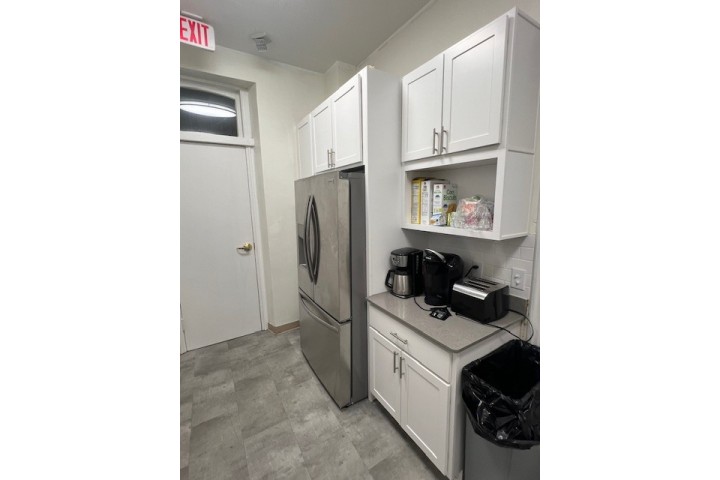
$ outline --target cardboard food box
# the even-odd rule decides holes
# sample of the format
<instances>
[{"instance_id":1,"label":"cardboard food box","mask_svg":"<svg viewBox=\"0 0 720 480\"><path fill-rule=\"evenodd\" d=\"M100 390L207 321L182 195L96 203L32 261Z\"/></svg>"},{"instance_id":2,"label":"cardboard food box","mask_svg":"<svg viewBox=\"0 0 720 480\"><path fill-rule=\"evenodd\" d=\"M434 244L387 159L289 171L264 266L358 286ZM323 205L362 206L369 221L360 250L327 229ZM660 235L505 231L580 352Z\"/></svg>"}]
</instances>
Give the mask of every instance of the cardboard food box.
<instances>
[{"instance_id":1,"label":"cardboard food box","mask_svg":"<svg viewBox=\"0 0 720 480\"><path fill-rule=\"evenodd\" d=\"M457 210L457 184L442 183L433 185L433 204L432 215L430 219L430 225L443 226L448 225L448 215Z\"/></svg>"},{"instance_id":2,"label":"cardboard food box","mask_svg":"<svg viewBox=\"0 0 720 480\"><path fill-rule=\"evenodd\" d=\"M411 224L420 224L421 208L421 185L423 181L427 179L426 177L417 177L412 180L411 189Z\"/></svg>"},{"instance_id":3,"label":"cardboard food box","mask_svg":"<svg viewBox=\"0 0 720 480\"><path fill-rule=\"evenodd\" d=\"M430 221L432 216L433 204L433 189L436 184L442 183L446 183L446 181L441 179L429 179L421 181L421 196L420 200L421 206L420 225L430 225Z\"/></svg>"}]
</instances>

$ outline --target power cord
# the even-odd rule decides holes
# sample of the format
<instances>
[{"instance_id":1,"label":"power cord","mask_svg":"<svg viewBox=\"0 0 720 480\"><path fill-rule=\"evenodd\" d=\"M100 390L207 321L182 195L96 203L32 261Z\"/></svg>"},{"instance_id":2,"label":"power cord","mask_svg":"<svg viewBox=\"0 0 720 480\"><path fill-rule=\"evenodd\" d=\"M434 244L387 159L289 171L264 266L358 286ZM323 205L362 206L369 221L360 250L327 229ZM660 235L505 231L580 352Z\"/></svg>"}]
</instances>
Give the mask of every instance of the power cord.
<instances>
[{"instance_id":1,"label":"power cord","mask_svg":"<svg viewBox=\"0 0 720 480\"><path fill-rule=\"evenodd\" d=\"M478 265L474 265L470 267L467 272L463 278L467 278L470 273L474 270L479 268L479 266Z\"/></svg>"},{"instance_id":2,"label":"power cord","mask_svg":"<svg viewBox=\"0 0 720 480\"><path fill-rule=\"evenodd\" d=\"M516 310L508 309L508 310L521 315L527 321L531 328L531 333L530 337L526 340L524 340L507 329L506 328L489 323L483 324L504 331L508 333L522 342L527 343L533 338L534 334L534 327L532 323L528 317L524 314ZM439 309L448 309L448 306L440 307L436 307L429 309L422 307L417 301L417 297L413 296L413 299L416 305L422 310L428 312L433 312ZM474 269L478 267L473 265L468 271L466 276ZM458 315L457 313L454 314Z\"/></svg>"},{"instance_id":3,"label":"power cord","mask_svg":"<svg viewBox=\"0 0 720 480\"><path fill-rule=\"evenodd\" d=\"M514 334L505 328L488 323L484 325L490 326L494 328L502 330L508 333L522 342L527 343L533 338L534 334L534 328L531 322L528 317L524 314L515 310L509 309L509 311L520 314L524 319L528 321L532 331L530 337L526 340L524 340L518 336Z\"/></svg>"},{"instance_id":4,"label":"power cord","mask_svg":"<svg viewBox=\"0 0 720 480\"><path fill-rule=\"evenodd\" d=\"M419 305L416 298L418 297L413 297L413 299L415 303L420 309L429 312L433 310L431 309L427 309Z\"/></svg>"},{"instance_id":5,"label":"power cord","mask_svg":"<svg viewBox=\"0 0 720 480\"><path fill-rule=\"evenodd\" d=\"M452 315L449 310L447 305L445 306L441 306L433 307L429 309L421 307L414 296L413 298L416 304L420 309L424 311L431 312L430 316L436 319L443 321Z\"/></svg>"}]
</instances>

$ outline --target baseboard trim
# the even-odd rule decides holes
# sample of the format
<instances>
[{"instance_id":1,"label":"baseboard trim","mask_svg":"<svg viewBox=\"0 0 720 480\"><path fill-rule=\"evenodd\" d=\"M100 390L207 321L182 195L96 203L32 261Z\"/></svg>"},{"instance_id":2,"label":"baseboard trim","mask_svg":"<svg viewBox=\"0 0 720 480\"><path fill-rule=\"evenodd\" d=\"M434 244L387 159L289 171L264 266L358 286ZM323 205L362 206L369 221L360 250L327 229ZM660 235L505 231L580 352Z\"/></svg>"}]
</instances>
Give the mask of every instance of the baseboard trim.
<instances>
[{"instance_id":1,"label":"baseboard trim","mask_svg":"<svg viewBox=\"0 0 720 480\"><path fill-rule=\"evenodd\" d=\"M268 324L268 330L269 330L275 334L279 334L299 327L299 321L294 321L296 322L293 322L276 327L269 323Z\"/></svg>"}]
</instances>

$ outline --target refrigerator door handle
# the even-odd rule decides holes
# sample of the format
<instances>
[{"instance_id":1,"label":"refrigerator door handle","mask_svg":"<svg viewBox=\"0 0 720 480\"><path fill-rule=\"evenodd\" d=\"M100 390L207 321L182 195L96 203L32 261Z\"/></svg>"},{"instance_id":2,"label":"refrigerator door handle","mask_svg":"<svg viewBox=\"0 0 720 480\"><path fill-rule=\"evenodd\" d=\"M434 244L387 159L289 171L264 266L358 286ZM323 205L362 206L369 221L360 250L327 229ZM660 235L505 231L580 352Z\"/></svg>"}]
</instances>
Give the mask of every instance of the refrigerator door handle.
<instances>
[{"instance_id":1,"label":"refrigerator door handle","mask_svg":"<svg viewBox=\"0 0 720 480\"><path fill-rule=\"evenodd\" d=\"M308 314L314 319L327 328L332 330L337 333L339 332L339 328L330 324L317 315L314 314L307 305L305 299L301 296L300 298L301 304Z\"/></svg>"},{"instance_id":2,"label":"refrigerator door handle","mask_svg":"<svg viewBox=\"0 0 720 480\"><path fill-rule=\"evenodd\" d=\"M314 197L312 199L311 211L313 231L314 233L314 243L313 260L312 258L313 266L313 275L316 284L319 272L320 243L319 221L316 203Z\"/></svg>"},{"instance_id":3,"label":"refrigerator door handle","mask_svg":"<svg viewBox=\"0 0 720 480\"><path fill-rule=\"evenodd\" d=\"M309 243L309 239L310 225L309 225L311 213L311 204L313 200L313 196L309 196L306 208L304 231L304 247L308 268L308 272L310 279L313 284L315 283L313 272L311 255Z\"/></svg>"}]
</instances>

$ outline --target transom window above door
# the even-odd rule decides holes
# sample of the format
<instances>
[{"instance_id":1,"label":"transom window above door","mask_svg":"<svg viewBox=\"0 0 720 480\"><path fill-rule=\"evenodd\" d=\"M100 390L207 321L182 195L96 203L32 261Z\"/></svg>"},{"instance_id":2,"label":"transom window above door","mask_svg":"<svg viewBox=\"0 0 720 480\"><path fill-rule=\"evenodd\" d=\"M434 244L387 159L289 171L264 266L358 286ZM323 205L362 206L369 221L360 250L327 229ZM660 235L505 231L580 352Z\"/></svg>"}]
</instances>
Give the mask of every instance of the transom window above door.
<instances>
[{"instance_id":1,"label":"transom window above door","mask_svg":"<svg viewBox=\"0 0 720 480\"><path fill-rule=\"evenodd\" d=\"M241 88L237 89L227 86L223 86L187 79L181 79L180 88L180 140L192 142L254 146L250 124L249 105L249 95L247 90Z\"/></svg>"},{"instance_id":2,"label":"transom window above door","mask_svg":"<svg viewBox=\"0 0 720 480\"><path fill-rule=\"evenodd\" d=\"M181 131L201 132L236 137L238 136L238 124L236 99L214 93L190 88L180 87L180 127Z\"/></svg>"}]
</instances>

